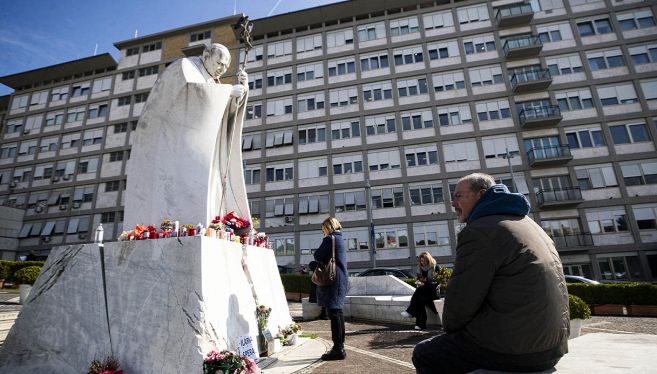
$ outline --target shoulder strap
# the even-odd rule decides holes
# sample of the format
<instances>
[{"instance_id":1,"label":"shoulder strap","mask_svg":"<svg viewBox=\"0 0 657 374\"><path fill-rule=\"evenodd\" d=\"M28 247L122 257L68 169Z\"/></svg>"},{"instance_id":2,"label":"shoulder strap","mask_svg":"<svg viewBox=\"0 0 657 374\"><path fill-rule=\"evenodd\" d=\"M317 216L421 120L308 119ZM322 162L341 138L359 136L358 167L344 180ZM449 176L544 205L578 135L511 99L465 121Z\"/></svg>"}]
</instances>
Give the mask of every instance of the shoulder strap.
<instances>
[{"instance_id":1,"label":"shoulder strap","mask_svg":"<svg viewBox=\"0 0 657 374\"><path fill-rule=\"evenodd\" d=\"M332 258L335 258L335 239L334 235L331 235L332 241Z\"/></svg>"}]
</instances>

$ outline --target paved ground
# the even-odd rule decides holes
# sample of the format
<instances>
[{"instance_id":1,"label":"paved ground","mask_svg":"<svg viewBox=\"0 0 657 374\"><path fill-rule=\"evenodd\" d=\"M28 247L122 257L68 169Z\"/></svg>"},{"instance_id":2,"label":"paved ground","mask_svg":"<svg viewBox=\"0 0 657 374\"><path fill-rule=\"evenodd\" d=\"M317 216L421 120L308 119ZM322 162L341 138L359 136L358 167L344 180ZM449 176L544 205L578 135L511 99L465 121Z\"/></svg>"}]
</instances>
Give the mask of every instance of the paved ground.
<instances>
[{"instance_id":1,"label":"paved ground","mask_svg":"<svg viewBox=\"0 0 657 374\"><path fill-rule=\"evenodd\" d=\"M337 373L352 372L377 374L384 373L414 373L411 357L414 346L421 341L442 333L442 330L432 329L421 331L415 331L406 326L385 324L348 320L346 324L346 341L347 359L343 361L324 362L320 361L303 371L305 373ZM632 334L639 333L657 335L657 318L615 317L593 317L584 323L581 334L588 334L601 332L619 334ZM322 320L306 322L300 322L306 333L315 333L330 343L330 321ZM290 303L290 310L293 317L299 316L300 304L296 303Z\"/></svg>"}]
</instances>

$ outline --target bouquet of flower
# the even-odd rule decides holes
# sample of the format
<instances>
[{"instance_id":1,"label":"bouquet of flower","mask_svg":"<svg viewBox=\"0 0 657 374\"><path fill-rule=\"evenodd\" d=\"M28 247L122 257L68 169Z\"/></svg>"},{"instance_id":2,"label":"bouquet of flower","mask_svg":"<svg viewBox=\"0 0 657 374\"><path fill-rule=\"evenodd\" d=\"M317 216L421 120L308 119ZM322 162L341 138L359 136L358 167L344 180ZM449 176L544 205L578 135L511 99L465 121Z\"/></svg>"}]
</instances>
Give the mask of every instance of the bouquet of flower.
<instances>
[{"instance_id":1,"label":"bouquet of flower","mask_svg":"<svg viewBox=\"0 0 657 374\"><path fill-rule=\"evenodd\" d=\"M240 235L244 233L248 233L251 227L251 222L247 219L242 218L238 216L238 215L231 211L231 212L227 214L223 217L222 222L226 227L232 229L235 234Z\"/></svg>"},{"instance_id":2,"label":"bouquet of flower","mask_svg":"<svg viewBox=\"0 0 657 374\"><path fill-rule=\"evenodd\" d=\"M203 364L203 370L204 374L227 373L227 374L240 373L252 374L253 373L259 373L259 370L255 362L251 359L247 357L243 357L231 351L223 350L219 352L213 350L206 354Z\"/></svg>"},{"instance_id":3,"label":"bouquet of flower","mask_svg":"<svg viewBox=\"0 0 657 374\"><path fill-rule=\"evenodd\" d=\"M283 345L293 345L294 341L293 336L295 338L294 334L295 334L302 330L301 326L297 324L293 324L279 331L278 339L282 342Z\"/></svg>"},{"instance_id":4,"label":"bouquet of flower","mask_svg":"<svg viewBox=\"0 0 657 374\"><path fill-rule=\"evenodd\" d=\"M174 222L168 219L164 219L160 226L161 230L165 232L169 232L173 231L174 227Z\"/></svg>"},{"instance_id":5,"label":"bouquet of flower","mask_svg":"<svg viewBox=\"0 0 657 374\"><path fill-rule=\"evenodd\" d=\"M208 226L210 228L216 230L224 229L221 216L215 216L215 217Z\"/></svg>"},{"instance_id":6,"label":"bouquet of flower","mask_svg":"<svg viewBox=\"0 0 657 374\"><path fill-rule=\"evenodd\" d=\"M256 310L256 315L260 331L263 331L267 325L268 319L271 313L271 308L264 305L258 305L257 309Z\"/></svg>"},{"instance_id":7,"label":"bouquet of flower","mask_svg":"<svg viewBox=\"0 0 657 374\"><path fill-rule=\"evenodd\" d=\"M92 361L88 370L88 374L99 374L108 373L117 374L121 374L124 372L120 368L118 360L113 356L108 356L103 361L95 359Z\"/></svg>"}]
</instances>

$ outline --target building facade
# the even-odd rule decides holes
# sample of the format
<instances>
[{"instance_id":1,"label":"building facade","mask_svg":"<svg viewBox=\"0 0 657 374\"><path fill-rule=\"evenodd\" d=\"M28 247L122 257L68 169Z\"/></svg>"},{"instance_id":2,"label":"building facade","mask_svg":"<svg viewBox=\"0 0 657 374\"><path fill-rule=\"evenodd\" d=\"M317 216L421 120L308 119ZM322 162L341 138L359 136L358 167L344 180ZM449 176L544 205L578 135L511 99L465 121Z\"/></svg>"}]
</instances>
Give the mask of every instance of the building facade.
<instances>
[{"instance_id":1,"label":"building facade","mask_svg":"<svg viewBox=\"0 0 657 374\"><path fill-rule=\"evenodd\" d=\"M109 238L121 231L122 192L130 146L129 136L150 88L166 64L183 55L199 54L201 44L211 41L222 42L248 63L250 94L242 146L251 212L260 219L260 229L268 233L280 265L295 267L309 262L321 239L320 223L329 214L343 222L351 273L376 265L412 269L420 252L430 251L441 264L451 265L459 226L450 205L450 194L459 176L482 170L529 198L532 216L556 242L566 273L604 280L653 280L657 278L657 33L654 2L606 0L535 0L526 4L509 1L395 1L354 0L253 21L254 48L245 56L231 26L237 19L228 18L118 43L122 58L112 70L63 83L15 84L0 146L0 202L27 209L18 250L47 250L54 242L89 241L88 233L99 221L111 227ZM69 96L54 134L45 130L59 117L52 103L65 92ZM81 102L75 101L78 84L86 81L91 95ZM94 98L96 82L109 79L106 96ZM49 150L55 133L59 136L54 154ZM106 116L94 121L104 101Z\"/></svg>"}]
</instances>

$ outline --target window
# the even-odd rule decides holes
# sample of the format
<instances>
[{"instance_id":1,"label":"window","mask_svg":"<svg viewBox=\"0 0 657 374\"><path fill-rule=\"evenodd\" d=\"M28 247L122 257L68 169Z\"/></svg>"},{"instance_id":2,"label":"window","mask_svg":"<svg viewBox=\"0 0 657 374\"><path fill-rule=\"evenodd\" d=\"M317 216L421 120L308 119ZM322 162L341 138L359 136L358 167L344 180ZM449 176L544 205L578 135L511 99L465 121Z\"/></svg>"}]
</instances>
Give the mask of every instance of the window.
<instances>
[{"instance_id":1,"label":"window","mask_svg":"<svg viewBox=\"0 0 657 374\"><path fill-rule=\"evenodd\" d=\"M64 123L64 112L60 111L56 112L51 112L47 113L45 126L49 126L60 125Z\"/></svg>"},{"instance_id":2,"label":"window","mask_svg":"<svg viewBox=\"0 0 657 374\"><path fill-rule=\"evenodd\" d=\"M299 145L306 144L311 144L326 141L325 129L325 125L314 125L310 126L305 126L298 130L298 141Z\"/></svg>"},{"instance_id":3,"label":"window","mask_svg":"<svg viewBox=\"0 0 657 374\"><path fill-rule=\"evenodd\" d=\"M610 207L605 209L590 211L586 212L586 217L591 234L595 235L606 234L610 234L628 231L625 208L621 207L617 208Z\"/></svg>"},{"instance_id":4,"label":"window","mask_svg":"<svg viewBox=\"0 0 657 374\"><path fill-rule=\"evenodd\" d=\"M32 167L29 167L25 168L16 168L14 171L14 175L13 182L18 183L25 182L29 181L32 177Z\"/></svg>"},{"instance_id":5,"label":"window","mask_svg":"<svg viewBox=\"0 0 657 374\"><path fill-rule=\"evenodd\" d=\"M414 96L428 93L427 82L425 77L419 77L406 80L397 80L398 95L401 99L401 97Z\"/></svg>"},{"instance_id":6,"label":"window","mask_svg":"<svg viewBox=\"0 0 657 374\"><path fill-rule=\"evenodd\" d=\"M566 55L556 56L552 58L546 58L546 64L548 69L553 77L561 75L566 75L583 72L582 62L578 54L574 54L572 55Z\"/></svg>"},{"instance_id":7,"label":"window","mask_svg":"<svg viewBox=\"0 0 657 374\"><path fill-rule=\"evenodd\" d=\"M376 83L363 85L364 102L368 102L384 100L392 99L392 85L390 81Z\"/></svg>"},{"instance_id":8,"label":"window","mask_svg":"<svg viewBox=\"0 0 657 374\"><path fill-rule=\"evenodd\" d=\"M111 89L112 83L112 77L105 77L107 78L103 78L94 80L92 91L94 93L109 91Z\"/></svg>"},{"instance_id":9,"label":"window","mask_svg":"<svg viewBox=\"0 0 657 374\"><path fill-rule=\"evenodd\" d=\"M620 49L611 49L613 50L599 51L587 52L587 57L590 67L592 71L608 69L625 66L625 64L622 53Z\"/></svg>"},{"instance_id":10,"label":"window","mask_svg":"<svg viewBox=\"0 0 657 374\"><path fill-rule=\"evenodd\" d=\"M268 58L276 58L291 55L292 51L292 44L291 40L276 42L269 44L267 49L268 53Z\"/></svg>"},{"instance_id":11,"label":"window","mask_svg":"<svg viewBox=\"0 0 657 374\"><path fill-rule=\"evenodd\" d=\"M653 204L648 204L646 205L636 205L632 207L634 214L639 230L653 230L657 229L657 205Z\"/></svg>"},{"instance_id":12,"label":"window","mask_svg":"<svg viewBox=\"0 0 657 374\"><path fill-rule=\"evenodd\" d=\"M452 57L456 57L460 56L460 54L458 46L458 42L455 40L450 40L448 41L440 42L432 44L427 45L428 53L430 60L435 60L448 58Z\"/></svg>"},{"instance_id":13,"label":"window","mask_svg":"<svg viewBox=\"0 0 657 374\"><path fill-rule=\"evenodd\" d=\"M572 31L569 23L565 22L565 23L552 24L543 26L537 26L537 33L539 37L543 44L565 40L572 40L573 38Z\"/></svg>"},{"instance_id":14,"label":"window","mask_svg":"<svg viewBox=\"0 0 657 374\"><path fill-rule=\"evenodd\" d=\"M297 81L300 82L323 78L323 65L320 63L314 63L316 64L297 65Z\"/></svg>"},{"instance_id":15,"label":"window","mask_svg":"<svg viewBox=\"0 0 657 374\"><path fill-rule=\"evenodd\" d=\"M160 50L162 47L162 42L160 41L146 45L142 47L142 52L149 52L157 50Z\"/></svg>"},{"instance_id":16,"label":"window","mask_svg":"<svg viewBox=\"0 0 657 374\"><path fill-rule=\"evenodd\" d=\"M331 108L351 105L358 104L358 94L357 87L346 87L339 89L333 89L329 91L330 103Z\"/></svg>"},{"instance_id":17,"label":"window","mask_svg":"<svg viewBox=\"0 0 657 374\"><path fill-rule=\"evenodd\" d=\"M575 168L578 184L582 190L586 190L610 187L618 185L615 176L612 166L609 164L604 165L589 165Z\"/></svg>"},{"instance_id":18,"label":"window","mask_svg":"<svg viewBox=\"0 0 657 374\"><path fill-rule=\"evenodd\" d=\"M642 9L637 9L631 12L617 14L617 19L620 25L621 30L625 31L646 28L653 27L656 25L655 20L651 11L649 8L640 8Z\"/></svg>"},{"instance_id":19,"label":"window","mask_svg":"<svg viewBox=\"0 0 657 374\"><path fill-rule=\"evenodd\" d=\"M593 103L591 93L587 87L586 89L569 91L560 91L555 93L555 97L557 101L559 107L562 112L576 110L584 109L588 109L593 107Z\"/></svg>"},{"instance_id":20,"label":"window","mask_svg":"<svg viewBox=\"0 0 657 374\"><path fill-rule=\"evenodd\" d=\"M139 53L139 47L131 47L126 49L126 56L131 56L140 54Z\"/></svg>"},{"instance_id":21,"label":"window","mask_svg":"<svg viewBox=\"0 0 657 374\"><path fill-rule=\"evenodd\" d=\"M262 46L254 46L248 53L246 57L246 61L249 62L263 61L263 55L264 47ZM244 62L244 50L240 50L240 56L239 60Z\"/></svg>"},{"instance_id":22,"label":"window","mask_svg":"<svg viewBox=\"0 0 657 374\"><path fill-rule=\"evenodd\" d=\"M298 201L298 211L299 215L316 214L325 214L329 213L329 194L323 194L321 195L299 196Z\"/></svg>"},{"instance_id":23,"label":"window","mask_svg":"<svg viewBox=\"0 0 657 374\"><path fill-rule=\"evenodd\" d=\"M465 87L464 75L462 71L454 71L440 74L434 74L432 79L433 79L434 92L441 92L453 90L458 89L464 89Z\"/></svg>"},{"instance_id":24,"label":"window","mask_svg":"<svg viewBox=\"0 0 657 374\"><path fill-rule=\"evenodd\" d=\"M623 82L608 86L603 86L597 88L600 99L603 106L607 106L632 103L638 103L638 99L634 87L631 83L621 83Z\"/></svg>"},{"instance_id":25,"label":"window","mask_svg":"<svg viewBox=\"0 0 657 374\"><path fill-rule=\"evenodd\" d=\"M261 137L259 133L255 134L251 134L243 135L242 138L242 150L244 151L248 151L261 149Z\"/></svg>"},{"instance_id":26,"label":"window","mask_svg":"<svg viewBox=\"0 0 657 374\"><path fill-rule=\"evenodd\" d=\"M426 14L423 17L423 22L425 30L438 29L449 27L453 27L454 23L451 11L443 11Z\"/></svg>"},{"instance_id":27,"label":"window","mask_svg":"<svg viewBox=\"0 0 657 374\"><path fill-rule=\"evenodd\" d=\"M84 132L83 141L83 146L86 145L98 144L102 143L103 135L103 129L101 128L102 129L87 130Z\"/></svg>"},{"instance_id":28,"label":"window","mask_svg":"<svg viewBox=\"0 0 657 374\"><path fill-rule=\"evenodd\" d=\"M393 50L393 57L396 65L398 66L408 64L419 63L424 61L422 45L405 48L399 48Z\"/></svg>"},{"instance_id":29,"label":"window","mask_svg":"<svg viewBox=\"0 0 657 374\"><path fill-rule=\"evenodd\" d=\"M261 89L263 81L262 77L263 77L262 73L250 73L248 77L248 84L249 90Z\"/></svg>"},{"instance_id":30,"label":"window","mask_svg":"<svg viewBox=\"0 0 657 374\"><path fill-rule=\"evenodd\" d=\"M331 122L331 135L333 140L347 139L360 137L360 124L357 118L352 120L338 121Z\"/></svg>"},{"instance_id":31,"label":"window","mask_svg":"<svg viewBox=\"0 0 657 374\"><path fill-rule=\"evenodd\" d=\"M353 45L354 39L353 34L353 30L350 28L345 29L329 32L328 31L326 35L327 41L327 47L330 48L338 47L348 45Z\"/></svg>"},{"instance_id":32,"label":"window","mask_svg":"<svg viewBox=\"0 0 657 374\"><path fill-rule=\"evenodd\" d=\"M366 209L366 198L365 191L349 191L345 192L335 191L334 197L335 211L338 212L361 211Z\"/></svg>"},{"instance_id":33,"label":"window","mask_svg":"<svg viewBox=\"0 0 657 374\"><path fill-rule=\"evenodd\" d=\"M339 76L348 74L355 73L355 59L352 57L344 59L328 60L328 70L329 76Z\"/></svg>"},{"instance_id":34,"label":"window","mask_svg":"<svg viewBox=\"0 0 657 374\"><path fill-rule=\"evenodd\" d=\"M305 179L322 177L326 177L328 174L327 163L327 159L325 158L301 159L298 162L298 171L299 179Z\"/></svg>"},{"instance_id":35,"label":"window","mask_svg":"<svg viewBox=\"0 0 657 374\"><path fill-rule=\"evenodd\" d=\"M577 24L578 31L581 37L596 35L600 35L609 33L613 32L613 30L609 18L601 18L601 19L579 22Z\"/></svg>"},{"instance_id":36,"label":"window","mask_svg":"<svg viewBox=\"0 0 657 374\"><path fill-rule=\"evenodd\" d=\"M267 83L269 87L280 86L288 84L291 84L292 80L292 68L283 69L271 71L267 71Z\"/></svg>"},{"instance_id":37,"label":"window","mask_svg":"<svg viewBox=\"0 0 657 374\"><path fill-rule=\"evenodd\" d=\"M503 137L492 137L482 138L482 143L484 155L486 159L499 158L505 158L507 151L512 155L515 156L519 155L519 148L516 136L505 136Z\"/></svg>"},{"instance_id":38,"label":"window","mask_svg":"<svg viewBox=\"0 0 657 374\"><path fill-rule=\"evenodd\" d=\"M254 119L258 119L262 117L262 107L261 103L248 103L245 110L246 112L246 119L249 120Z\"/></svg>"},{"instance_id":39,"label":"window","mask_svg":"<svg viewBox=\"0 0 657 374\"><path fill-rule=\"evenodd\" d=\"M80 186L75 188L73 200L73 208L77 209L76 205L83 203L89 202L93 202L95 188L92 184L91 186Z\"/></svg>"},{"instance_id":40,"label":"window","mask_svg":"<svg viewBox=\"0 0 657 374\"><path fill-rule=\"evenodd\" d=\"M85 116L85 112L86 112L84 107L78 107L74 108L69 108L67 112L67 115L66 122L70 123L72 122L83 121Z\"/></svg>"},{"instance_id":41,"label":"window","mask_svg":"<svg viewBox=\"0 0 657 374\"><path fill-rule=\"evenodd\" d=\"M80 133L75 133L71 134L67 134L63 136L62 135L61 149L77 148L80 142L81 137Z\"/></svg>"},{"instance_id":42,"label":"window","mask_svg":"<svg viewBox=\"0 0 657 374\"><path fill-rule=\"evenodd\" d=\"M371 201L373 209L379 209L400 207L404 207L404 195L402 187L392 187L388 188L372 188L371 193Z\"/></svg>"},{"instance_id":43,"label":"window","mask_svg":"<svg viewBox=\"0 0 657 374\"><path fill-rule=\"evenodd\" d=\"M632 47L628 49L633 64L638 65L657 62L657 44L652 44L648 45L641 45Z\"/></svg>"},{"instance_id":44,"label":"window","mask_svg":"<svg viewBox=\"0 0 657 374\"><path fill-rule=\"evenodd\" d=\"M493 35L486 35L467 39L463 39L463 43L466 55L482 53L491 52L496 50L495 40Z\"/></svg>"},{"instance_id":45,"label":"window","mask_svg":"<svg viewBox=\"0 0 657 374\"><path fill-rule=\"evenodd\" d=\"M272 166L266 168L266 182L272 182L289 181L293 180L294 176L293 167L285 165L278 165Z\"/></svg>"},{"instance_id":46,"label":"window","mask_svg":"<svg viewBox=\"0 0 657 374\"><path fill-rule=\"evenodd\" d=\"M189 42L194 42L209 39L211 38L211 30L207 30L205 31L195 32L190 34Z\"/></svg>"},{"instance_id":47,"label":"window","mask_svg":"<svg viewBox=\"0 0 657 374\"><path fill-rule=\"evenodd\" d=\"M153 65L155 66L151 66L143 68L138 69L138 76L141 77L157 74L158 74L159 70L159 66L157 65Z\"/></svg>"},{"instance_id":48,"label":"window","mask_svg":"<svg viewBox=\"0 0 657 374\"><path fill-rule=\"evenodd\" d=\"M385 115L371 116L365 117L365 122L367 135L377 135L382 134L391 133L396 131L396 127L395 118L394 114Z\"/></svg>"},{"instance_id":49,"label":"window","mask_svg":"<svg viewBox=\"0 0 657 374\"><path fill-rule=\"evenodd\" d=\"M400 160L399 151L396 149L392 149L390 150L376 151L372 151L368 152L368 163L370 171L374 171L394 169L398 169L400 166Z\"/></svg>"},{"instance_id":50,"label":"window","mask_svg":"<svg viewBox=\"0 0 657 374\"><path fill-rule=\"evenodd\" d=\"M385 30L385 26L383 22L378 22L376 23L358 26L357 31L359 42L363 42L385 38L386 37Z\"/></svg>"},{"instance_id":51,"label":"window","mask_svg":"<svg viewBox=\"0 0 657 374\"><path fill-rule=\"evenodd\" d=\"M134 96L135 100L135 104L145 102L147 101L149 94L149 92L143 92L145 93L135 94Z\"/></svg>"},{"instance_id":52,"label":"window","mask_svg":"<svg viewBox=\"0 0 657 374\"><path fill-rule=\"evenodd\" d=\"M582 232L577 218L570 218L569 219L549 220L542 220L540 224L544 230L551 238L578 235Z\"/></svg>"},{"instance_id":53,"label":"window","mask_svg":"<svg viewBox=\"0 0 657 374\"><path fill-rule=\"evenodd\" d=\"M293 144L293 134L292 130L285 130L281 131L274 131L266 133L266 148L269 148L285 146L289 146Z\"/></svg>"},{"instance_id":54,"label":"window","mask_svg":"<svg viewBox=\"0 0 657 374\"><path fill-rule=\"evenodd\" d=\"M430 145L426 146L420 146L406 147L405 150L406 166L410 168L411 167L421 166L436 165L438 164L437 149L436 145Z\"/></svg>"},{"instance_id":55,"label":"window","mask_svg":"<svg viewBox=\"0 0 657 374\"><path fill-rule=\"evenodd\" d=\"M287 97L285 98L275 99L267 101L267 116L269 117L274 116L278 116L292 113L292 105L293 101L292 97Z\"/></svg>"},{"instance_id":56,"label":"window","mask_svg":"<svg viewBox=\"0 0 657 374\"><path fill-rule=\"evenodd\" d=\"M87 96L89 93L90 87L90 83L88 82L82 82L84 83L79 83L72 86L72 87L71 97L76 97Z\"/></svg>"},{"instance_id":57,"label":"window","mask_svg":"<svg viewBox=\"0 0 657 374\"><path fill-rule=\"evenodd\" d=\"M392 20L390 22L390 32L392 37L411 34L412 33L418 33L419 31L418 21L417 17L410 17L406 18Z\"/></svg>"},{"instance_id":58,"label":"window","mask_svg":"<svg viewBox=\"0 0 657 374\"><path fill-rule=\"evenodd\" d=\"M101 213L101 215L100 222L105 224L106 223L111 223L115 222L116 217L116 213L114 212L104 212L106 213Z\"/></svg>"},{"instance_id":59,"label":"window","mask_svg":"<svg viewBox=\"0 0 657 374\"><path fill-rule=\"evenodd\" d=\"M402 227L376 227L375 232L375 244L377 249L387 249L402 248L408 247L408 236L407 229Z\"/></svg>"},{"instance_id":60,"label":"window","mask_svg":"<svg viewBox=\"0 0 657 374\"><path fill-rule=\"evenodd\" d=\"M446 163L453 162L472 161L479 160L479 158L476 143L473 139L472 141L459 142L443 143L444 159Z\"/></svg>"},{"instance_id":61,"label":"window","mask_svg":"<svg viewBox=\"0 0 657 374\"><path fill-rule=\"evenodd\" d=\"M432 113L430 109L426 109L425 110L421 110L405 112L400 113L402 126L404 131L417 130L425 128L434 128Z\"/></svg>"},{"instance_id":62,"label":"window","mask_svg":"<svg viewBox=\"0 0 657 374\"><path fill-rule=\"evenodd\" d=\"M446 245L450 245L448 225L446 222L437 222L435 223L413 224L413 228L415 240L415 246L420 247L429 246Z\"/></svg>"},{"instance_id":63,"label":"window","mask_svg":"<svg viewBox=\"0 0 657 374\"><path fill-rule=\"evenodd\" d=\"M363 163L361 154L355 154L353 155L335 156L332 158L333 174L336 175L358 173L363 173Z\"/></svg>"},{"instance_id":64,"label":"window","mask_svg":"<svg viewBox=\"0 0 657 374\"><path fill-rule=\"evenodd\" d=\"M510 118L511 116L509 103L507 99L501 99L497 100L494 100L482 102L476 102L475 106L479 122L492 120L496 120Z\"/></svg>"},{"instance_id":65,"label":"window","mask_svg":"<svg viewBox=\"0 0 657 374\"><path fill-rule=\"evenodd\" d=\"M362 72L373 70L385 68L389 67L387 51L381 51L373 53L361 55L360 58L361 70Z\"/></svg>"},{"instance_id":66,"label":"window","mask_svg":"<svg viewBox=\"0 0 657 374\"><path fill-rule=\"evenodd\" d=\"M19 156L26 155L32 155L36 153L37 151L37 144L38 140L34 139L36 140L23 141L21 142L18 153Z\"/></svg>"},{"instance_id":67,"label":"window","mask_svg":"<svg viewBox=\"0 0 657 374\"><path fill-rule=\"evenodd\" d=\"M8 122L6 128L6 132L7 134L18 133L23 131L23 125L22 118L21 120Z\"/></svg>"},{"instance_id":68,"label":"window","mask_svg":"<svg viewBox=\"0 0 657 374\"><path fill-rule=\"evenodd\" d=\"M412 206L426 205L437 204L444 202L443 191L442 186L438 183L431 184L425 184L413 185L409 186L410 197Z\"/></svg>"},{"instance_id":69,"label":"window","mask_svg":"<svg viewBox=\"0 0 657 374\"><path fill-rule=\"evenodd\" d=\"M28 103L28 95L23 95L21 96L14 96L12 100L12 103L10 109L15 110L13 109L18 109L27 107Z\"/></svg>"},{"instance_id":70,"label":"window","mask_svg":"<svg viewBox=\"0 0 657 374\"><path fill-rule=\"evenodd\" d=\"M56 135L56 137L44 138L41 139L40 146L40 152L56 151L58 148L59 143L59 139Z\"/></svg>"},{"instance_id":71,"label":"window","mask_svg":"<svg viewBox=\"0 0 657 374\"><path fill-rule=\"evenodd\" d=\"M244 169L244 173L245 183L248 185L259 185L260 183L260 177L261 171L258 167L257 169L251 168L246 168Z\"/></svg>"},{"instance_id":72,"label":"window","mask_svg":"<svg viewBox=\"0 0 657 374\"><path fill-rule=\"evenodd\" d=\"M503 81L501 67L498 65L494 65L473 69L469 69L469 74L471 82L472 87L484 86L489 85L499 84L503 84Z\"/></svg>"},{"instance_id":73,"label":"window","mask_svg":"<svg viewBox=\"0 0 657 374\"><path fill-rule=\"evenodd\" d=\"M118 106L123 106L130 105L131 103L131 96L124 96L118 98Z\"/></svg>"},{"instance_id":74,"label":"window","mask_svg":"<svg viewBox=\"0 0 657 374\"><path fill-rule=\"evenodd\" d=\"M283 198L266 199L266 217L275 217L290 216L294 215L294 201L292 197Z\"/></svg>"},{"instance_id":75,"label":"window","mask_svg":"<svg viewBox=\"0 0 657 374\"><path fill-rule=\"evenodd\" d=\"M325 106L325 101L324 92L323 91L319 92L302 95L297 96L297 109L298 113L316 110L323 110Z\"/></svg>"},{"instance_id":76,"label":"window","mask_svg":"<svg viewBox=\"0 0 657 374\"><path fill-rule=\"evenodd\" d=\"M110 192L119 191L120 185L120 181L116 180L114 181L110 181L105 183L105 192Z\"/></svg>"},{"instance_id":77,"label":"window","mask_svg":"<svg viewBox=\"0 0 657 374\"><path fill-rule=\"evenodd\" d=\"M651 184L657 184L657 160L641 160L643 161L621 164L621 170L626 186L631 186Z\"/></svg>"},{"instance_id":78,"label":"window","mask_svg":"<svg viewBox=\"0 0 657 374\"><path fill-rule=\"evenodd\" d=\"M122 151L116 151L114 152L110 152L109 155L109 162L113 162L122 161L124 158L124 152Z\"/></svg>"},{"instance_id":79,"label":"window","mask_svg":"<svg viewBox=\"0 0 657 374\"><path fill-rule=\"evenodd\" d=\"M301 55L304 53L322 49L322 36L323 35L319 34L312 35L303 37L298 37L296 40L297 54Z\"/></svg>"},{"instance_id":80,"label":"window","mask_svg":"<svg viewBox=\"0 0 657 374\"><path fill-rule=\"evenodd\" d=\"M615 145L626 144L630 144L634 143L651 141L644 123L635 123L633 124L629 124L615 125L609 126L612 138Z\"/></svg>"},{"instance_id":81,"label":"window","mask_svg":"<svg viewBox=\"0 0 657 374\"><path fill-rule=\"evenodd\" d=\"M569 147L572 149L589 148L606 146L606 144L599 126L589 128L581 128L570 130L566 130L566 138L567 138Z\"/></svg>"},{"instance_id":82,"label":"window","mask_svg":"<svg viewBox=\"0 0 657 374\"><path fill-rule=\"evenodd\" d=\"M472 119L469 105L458 105L460 106L446 107L437 107L438 118L440 126L455 126L459 125L472 123Z\"/></svg>"},{"instance_id":83,"label":"window","mask_svg":"<svg viewBox=\"0 0 657 374\"><path fill-rule=\"evenodd\" d=\"M114 124L114 128L113 133L115 134L122 133L126 133L128 129L128 123L126 122L122 122L124 123L120 123Z\"/></svg>"},{"instance_id":84,"label":"window","mask_svg":"<svg viewBox=\"0 0 657 374\"><path fill-rule=\"evenodd\" d=\"M69 90L68 86L64 86L62 87L54 88L51 93L51 102L61 101L63 100L67 100L69 95Z\"/></svg>"},{"instance_id":85,"label":"window","mask_svg":"<svg viewBox=\"0 0 657 374\"><path fill-rule=\"evenodd\" d=\"M283 238L272 238L270 242L273 242L274 247L275 255L279 256L288 255L295 255L295 248L294 237L285 237Z\"/></svg>"},{"instance_id":86,"label":"window","mask_svg":"<svg viewBox=\"0 0 657 374\"><path fill-rule=\"evenodd\" d=\"M108 114L108 105L106 104L102 104L98 105L90 106L90 108L88 112L88 118L90 119L102 117L106 117Z\"/></svg>"},{"instance_id":87,"label":"window","mask_svg":"<svg viewBox=\"0 0 657 374\"><path fill-rule=\"evenodd\" d=\"M460 24L466 24L470 23L481 22L489 20L488 8L486 4L482 4L474 6L466 7L462 7L457 9L457 16Z\"/></svg>"},{"instance_id":88,"label":"window","mask_svg":"<svg viewBox=\"0 0 657 374\"><path fill-rule=\"evenodd\" d=\"M653 79L651 80L642 80L640 81L640 85L644 95L645 99L649 101L657 99L657 80Z\"/></svg>"},{"instance_id":89,"label":"window","mask_svg":"<svg viewBox=\"0 0 657 374\"><path fill-rule=\"evenodd\" d=\"M43 91L32 93L32 95L30 101L30 106L40 105L46 103L48 99L48 91L46 90L47 91Z\"/></svg>"}]
</instances>

